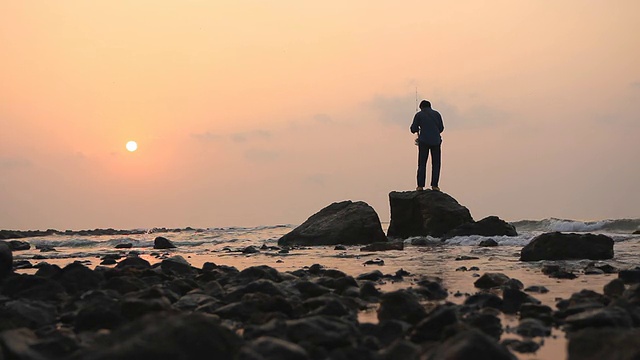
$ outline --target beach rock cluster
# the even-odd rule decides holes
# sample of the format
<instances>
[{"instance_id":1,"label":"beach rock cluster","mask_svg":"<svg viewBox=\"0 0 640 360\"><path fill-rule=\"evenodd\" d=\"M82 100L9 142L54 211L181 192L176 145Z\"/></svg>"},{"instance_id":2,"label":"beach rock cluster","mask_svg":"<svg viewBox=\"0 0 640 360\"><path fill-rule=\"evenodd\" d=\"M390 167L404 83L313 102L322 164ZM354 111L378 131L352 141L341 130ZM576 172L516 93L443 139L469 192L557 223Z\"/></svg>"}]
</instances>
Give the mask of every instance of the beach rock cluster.
<instances>
[{"instance_id":1,"label":"beach rock cluster","mask_svg":"<svg viewBox=\"0 0 640 360\"><path fill-rule=\"evenodd\" d=\"M411 275L401 270L392 275L384 275L378 269L355 277L317 264L296 271L280 272L268 266L254 266L241 270L206 262L202 268L194 268L181 256L173 256L153 265L142 258L130 255L111 268L100 266L92 270L77 261L64 267L41 263L35 275L8 273L0 283L0 349L5 358L36 359L184 359L214 357L218 359L332 359L465 358L471 354L491 359L515 359L509 350L498 342L503 331L497 312L509 298L469 300L463 306L445 302L448 293L438 278L412 278L405 289L387 292L380 291L377 286L391 279L397 282ZM378 323L360 323L357 318L362 311L376 311Z\"/></svg>"},{"instance_id":2,"label":"beach rock cluster","mask_svg":"<svg viewBox=\"0 0 640 360\"><path fill-rule=\"evenodd\" d=\"M569 340L569 359L640 356L640 347L630 334L637 334L640 327L640 268L623 270L599 292L585 290L575 293L568 299L559 299L554 310L534 297L549 290L539 286L528 286L502 273L486 272L475 280L476 294L468 294L458 305L447 301L450 293L439 278L424 276L416 277L401 269L394 274L385 274L378 269L354 276L316 264L294 271L281 272L266 265L248 267L242 270L208 262L198 269L178 254L153 264L134 254L121 259L112 267L99 266L92 270L78 261L62 267L40 262L34 275L11 272L11 249L0 241L0 270L5 270L0 281L0 353L7 359L143 359L207 358L259 360L278 359L467 359L516 359L512 352L535 352L555 328L565 331ZM501 322L502 314L518 316L518 326L509 328ZM400 290L384 292L378 288L387 281L404 284ZM360 314L375 311L377 323L359 322ZM593 263L586 267L615 273L614 269Z\"/></svg>"}]
</instances>

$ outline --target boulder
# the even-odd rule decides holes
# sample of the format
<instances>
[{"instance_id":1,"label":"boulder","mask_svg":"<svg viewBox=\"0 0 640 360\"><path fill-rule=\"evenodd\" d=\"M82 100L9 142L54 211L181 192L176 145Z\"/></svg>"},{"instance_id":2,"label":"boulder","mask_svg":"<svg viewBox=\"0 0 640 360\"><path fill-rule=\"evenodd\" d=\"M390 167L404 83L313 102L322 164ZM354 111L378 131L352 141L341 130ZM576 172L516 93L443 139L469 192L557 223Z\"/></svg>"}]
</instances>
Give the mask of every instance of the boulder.
<instances>
[{"instance_id":1,"label":"boulder","mask_svg":"<svg viewBox=\"0 0 640 360\"><path fill-rule=\"evenodd\" d=\"M632 233L635 235L640 234L640 229L635 231Z\"/></svg>"},{"instance_id":2,"label":"boulder","mask_svg":"<svg viewBox=\"0 0 640 360\"><path fill-rule=\"evenodd\" d=\"M441 344L424 354L422 358L432 360L457 359L478 359L509 360L515 360L516 358L509 350L490 337L477 330L467 330L459 333L451 337Z\"/></svg>"},{"instance_id":3,"label":"boulder","mask_svg":"<svg viewBox=\"0 0 640 360\"><path fill-rule=\"evenodd\" d=\"M444 235L443 239L448 239L457 236L468 236L472 235L491 236L516 236L518 235L515 227L511 224L503 220L496 216L489 216L479 221L463 224L448 232Z\"/></svg>"},{"instance_id":4,"label":"boulder","mask_svg":"<svg viewBox=\"0 0 640 360\"><path fill-rule=\"evenodd\" d=\"M400 250L404 250L404 243L402 242L380 242L376 243L373 243L364 247L360 248L360 251L377 251Z\"/></svg>"},{"instance_id":5,"label":"boulder","mask_svg":"<svg viewBox=\"0 0 640 360\"><path fill-rule=\"evenodd\" d=\"M154 249L167 249L176 248L176 246L171 241L166 238L160 236L155 238L154 243Z\"/></svg>"},{"instance_id":6,"label":"boulder","mask_svg":"<svg viewBox=\"0 0 640 360\"><path fill-rule=\"evenodd\" d=\"M18 240L12 240L7 242L7 243L12 251L20 251L29 250L31 245L27 242Z\"/></svg>"},{"instance_id":7,"label":"boulder","mask_svg":"<svg viewBox=\"0 0 640 360\"><path fill-rule=\"evenodd\" d=\"M579 359L583 360L610 359L630 360L640 358L640 343L638 339L640 336L640 329L636 329L614 328L606 327L604 328L588 328L568 335L569 340L567 350L568 353L567 358L571 360Z\"/></svg>"},{"instance_id":8,"label":"boulder","mask_svg":"<svg viewBox=\"0 0 640 360\"><path fill-rule=\"evenodd\" d=\"M474 286L481 289L487 289L495 287L501 286L508 282L511 279L507 275L500 273L485 273L479 278L474 282Z\"/></svg>"},{"instance_id":9,"label":"boulder","mask_svg":"<svg viewBox=\"0 0 640 360\"><path fill-rule=\"evenodd\" d=\"M472 223L473 219L468 209L457 202L454 198L447 194L439 191L407 191L403 192L393 192L389 194L391 218L387 236L394 238L407 238L415 236L427 236L440 237L463 224Z\"/></svg>"},{"instance_id":10,"label":"boulder","mask_svg":"<svg viewBox=\"0 0 640 360\"><path fill-rule=\"evenodd\" d=\"M210 358L214 353L216 359L234 359L239 351L242 344L242 339L232 331L225 327L221 326L215 317L197 313L187 314L174 314L164 313L160 315L156 314L147 316L123 326L103 337L94 345L84 349L78 358L93 359L187 359Z\"/></svg>"},{"instance_id":11,"label":"boulder","mask_svg":"<svg viewBox=\"0 0 640 360\"><path fill-rule=\"evenodd\" d=\"M420 303L417 297L412 292L402 289L396 291L388 292L383 295L377 312L378 320L382 322L390 320L401 320L415 325L422 320L426 316L426 312L424 308Z\"/></svg>"},{"instance_id":12,"label":"boulder","mask_svg":"<svg viewBox=\"0 0 640 360\"><path fill-rule=\"evenodd\" d=\"M586 259L599 260L613 258L614 253L613 248L614 243L613 239L605 235L599 234L580 234L570 233L552 232L540 235L536 237L522 249L520 260L525 261L554 260Z\"/></svg>"},{"instance_id":13,"label":"boulder","mask_svg":"<svg viewBox=\"0 0 640 360\"><path fill-rule=\"evenodd\" d=\"M348 200L331 204L310 217L302 224L283 236L278 241L278 245L290 245L295 244L308 246L313 245L333 245L340 244L349 245L366 244L389 241L383 231L378 215L371 206L362 201L354 202Z\"/></svg>"},{"instance_id":14,"label":"boulder","mask_svg":"<svg viewBox=\"0 0 640 360\"><path fill-rule=\"evenodd\" d=\"M4 278L10 274L13 270L13 257L12 250L6 242L2 241L0 244L0 280Z\"/></svg>"}]
</instances>

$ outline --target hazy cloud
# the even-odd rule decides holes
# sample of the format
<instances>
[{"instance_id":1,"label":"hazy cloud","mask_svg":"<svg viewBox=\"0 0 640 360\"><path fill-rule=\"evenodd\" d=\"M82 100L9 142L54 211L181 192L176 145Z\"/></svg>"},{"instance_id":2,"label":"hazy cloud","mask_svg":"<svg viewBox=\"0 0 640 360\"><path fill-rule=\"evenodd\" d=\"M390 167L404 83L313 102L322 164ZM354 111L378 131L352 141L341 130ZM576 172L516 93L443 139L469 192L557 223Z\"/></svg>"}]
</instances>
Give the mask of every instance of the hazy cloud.
<instances>
[{"instance_id":1,"label":"hazy cloud","mask_svg":"<svg viewBox=\"0 0 640 360\"><path fill-rule=\"evenodd\" d=\"M203 142L216 142L221 141L230 140L237 143L241 143L257 139L267 140L271 138L272 134L270 132L263 130L257 130L253 131L245 132L240 132L229 134L216 134L209 131L202 133L196 133L190 134L193 138Z\"/></svg>"},{"instance_id":2,"label":"hazy cloud","mask_svg":"<svg viewBox=\"0 0 640 360\"><path fill-rule=\"evenodd\" d=\"M325 184L327 180L327 175L319 173L315 174L314 174L304 177L303 182L307 184L318 185L325 185Z\"/></svg>"},{"instance_id":3,"label":"hazy cloud","mask_svg":"<svg viewBox=\"0 0 640 360\"><path fill-rule=\"evenodd\" d=\"M384 123L394 124L406 126L408 128L416 111L415 95L407 94L408 95L394 97L377 95L369 102L365 105L373 109L378 120Z\"/></svg>"},{"instance_id":4,"label":"hazy cloud","mask_svg":"<svg viewBox=\"0 0 640 360\"><path fill-rule=\"evenodd\" d=\"M212 133L207 131L208 132L200 133L194 133L190 136L197 140L204 142L209 142L218 141L222 140L223 137L221 135Z\"/></svg>"},{"instance_id":5,"label":"hazy cloud","mask_svg":"<svg viewBox=\"0 0 640 360\"><path fill-rule=\"evenodd\" d=\"M256 131L234 133L230 135L231 139L235 142L239 143L244 142L255 139L261 139L265 140L271 138L271 133L267 131L261 130L254 130Z\"/></svg>"},{"instance_id":6,"label":"hazy cloud","mask_svg":"<svg viewBox=\"0 0 640 360\"><path fill-rule=\"evenodd\" d=\"M4 157L6 158L0 158L0 169L4 171L6 171L18 169L23 168L27 168L32 166L32 162L27 159L21 158L8 158Z\"/></svg>"},{"instance_id":7,"label":"hazy cloud","mask_svg":"<svg viewBox=\"0 0 640 360\"><path fill-rule=\"evenodd\" d=\"M637 81L630 83L631 87L635 89L640 89L640 81Z\"/></svg>"},{"instance_id":8,"label":"hazy cloud","mask_svg":"<svg viewBox=\"0 0 640 360\"><path fill-rule=\"evenodd\" d=\"M323 113L320 113L313 116L313 120L314 120L321 123L328 123L332 122L332 118L328 115Z\"/></svg>"},{"instance_id":9,"label":"hazy cloud","mask_svg":"<svg viewBox=\"0 0 640 360\"><path fill-rule=\"evenodd\" d=\"M270 162L277 160L279 158L279 154L277 152L263 149L253 148L245 151L244 155L247 160L257 163Z\"/></svg>"}]
</instances>

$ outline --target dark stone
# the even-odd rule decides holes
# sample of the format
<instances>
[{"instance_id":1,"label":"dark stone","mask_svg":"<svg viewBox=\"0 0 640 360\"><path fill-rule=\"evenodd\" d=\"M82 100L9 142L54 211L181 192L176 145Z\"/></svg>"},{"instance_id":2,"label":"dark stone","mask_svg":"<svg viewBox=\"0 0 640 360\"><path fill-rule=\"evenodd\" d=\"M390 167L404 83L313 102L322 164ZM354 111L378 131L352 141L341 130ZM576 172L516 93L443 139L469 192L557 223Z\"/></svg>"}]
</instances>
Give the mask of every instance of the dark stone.
<instances>
[{"instance_id":1,"label":"dark stone","mask_svg":"<svg viewBox=\"0 0 640 360\"><path fill-rule=\"evenodd\" d=\"M462 255L458 255L455 259L455 261L459 261L476 260L480 258L473 256Z\"/></svg>"},{"instance_id":2,"label":"dark stone","mask_svg":"<svg viewBox=\"0 0 640 360\"><path fill-rule=\"evenodd\" d=\"M582 234L553 232L543 234L536 237L521 250L520 261L559 260L584 259L600 260L613 258L614 254L613 249L614 242L612 238L601 234Z\"/></svg>"},{"instance_id":3,"label":"dark stone","mask_svg":"<svg viewBox=\"0 0 640 360\"><path fill-rule=\"evenodd\" d=\"M532 286L530 286L524 289L525 292L530 292L542 294L550 292L549 291L546 287L542 286L534 285Z\"/></svg>"},{"instance_id":4,"label":"dark stone","mask_svg":"<svg viewBox=\"0 0 640 360\"><path fill-rule=\"evenodd\" d=\"M307 281L297 281L293 286L297 289L304 298L310 298L320 296L325 294L331 292L331 289L313 282Z\"/></svg>"},{"instance_id":5,"label":"dark stone","mask_svg":"<svg viewBox=\"0 0 640 360\"><path fill-rule=\"evenodd\" d=\"M78 304L79 309L74 320L74 326L77 331L95 331L101 329L114 329L126 321L121 312L119 294L115 294L110 291L104 291L100 290L85 294L82 299L82 302Z\"/></svg>"},{"instance_id":6,"label":"dark stone","mask_svg":"<svg viewBox=\"0 0 640 360\"><path fill-rule=\"evenodd\" d=\"M380 305L377 311L378 320L381 322L394 319L403 321L412 324L416 324L426 316L426 312L416 296L408 290L403 289L395 291L384 293L381 299Z\"/></svg>"},{"instance_id":7,"label":"dark stone","mask_svg":"<svg viewBox=\"0 0 640 360\"><path fill-rule=\"evenodd\" d=\"M406 238L418 236L426 236L441 237L462 224L471 223L473 219L468 209L460 204L452 197L440 191L407 191L405 192L393 192L389 194L391 217L387 235L393 238Z\"/></svg>"},{"instance_id":8,"label":"dark stone","mask_svg":"<svg viewBox=\"0 0 640 360\"><path fill-rule=\"evenodd\" d=\"M424 359L434 360L457 359L492 360L514 360L517 358L505 348L490 337L477 330L469 330L467 331L462 331L446 340L445 342L434 348L423 356Z\"/></svg>"},{"instance_id":9,"label":"dark stone","mask_svg":"<svg viewBox=\"0 0 640 360\"><path fill-rule=\"evenodd\" d=\"M193 275L197 273L197 270L191 266L188 261L181 256L177 255L163 260L160 264L160 266L163 272L168 274L185 275Z\"/></svg>"},{"instance_id":10,"label":"dark stone","mask_svg":"<svg viewBox=\"0 0 640 360\"><path fill-rule=\"evenodd\" d=\"M259 279L249 283L245 285L241 285L234 290L229 292L229 294L224 299L229 302L233 302L241 300L244 295L249 294L256 293L260 293L273 296L284 296L283 291L273 281L266 279Z\"/></svg>"},{"instance_id":11,"label":"dark stone","mask_svg":"<svg viewBox=\"0 0 640 360\"><path fill-rule=\"evenodd\" d=\"M115 277L112 277L105 281L102 289L110 289L115 291L121 294L125 294L142 290L146 287L146 283L142 280L136 277L130 276L119 276Z\"/></svg>"},{"instance_id":12,"label":"dark stone","mask_svg":"<svg viewBox=\"0 0 640 360\"><path fill-rule=\"evenodd\" d=\"M317 346L325 348L355 347L357 339L360 334L359 329L351 322L340 318L329 316L320 316L316 315L299 319L285 321L287 325L286 334L290 341L297 343L303 342L312 346Z\"/></svg>"},{"instance_id":13,"label":"dark stone","mask_svg":"<svg viewBox=\"0 0 640 360\"><path fill-rule=\"evenodd\" d=\"M503 306L502 311L507 314L514 314L518 312L523 304L529 303L534 304L540 304L540 301L525 293L517 289L505 288L503 291Z\"/></svg>"},{"instance_id":14,"label":"dark stone","mask_svg":"<svg viewBox=\"0 0 640 360\"><path fill-rule=\"evenodd\" d=\"M628 270L622 270L618 272L618 278L624 282L626 284L640 283L640 269L632 269Z\"/></svg>"},{"instance_id":15,"label":"dark stone","mask_svg":"<svg viewBox=\"0 0 640 360\"><path fill-rule=\"evenodd\" d=\"M569 330L575 330L587 328L612 327L628 329L633 326L633 321L630 315L625 309L615 306L610 306L604 308L589 310L566 317L565 321L569 326Z\"/></svg>"},{"instance_id":16,"label":"dark stone","mask_svg":"<svg viewBox=\"0 0 640 360\"><path fill-rule=\"evenodd\" d=\"M30 245L30 244L24 241L16 240L12 240L7 242L7 243L12 251L22 251L29 250L31 246Z\"/></svg>"},{"instance_id":17,"label":"dark stone","mask_svg":"<svg viewBox=\"0 0 640 360\"><path fill-rule=\"evenodd\" d=\"M382 346L388 346L393 343L403 338L404 338L405 334L413 327L409 323L397 320L388 320L375 324L365 323L361 324L361 328L369 326L371 330L369 332L378 339ZM361 331L365 334L365 329Z\"/></svg>"},{"instance_id":18,"label":"dark stone","mask_svg":"<svg viewBox=\"0 0 640 360\"><path fill-rule=\"evenodd\" d=\"M614 279L608 283L604 285L603 290L603 291L606 296L613 297L617 297L622 296L625 290L625 285L623 280L619 279Z\"/></svg>"},{"instance_id":19,"label":"dark stone","mask_svg":"<svg viewBox=\"0 0 640 360\"><path fill-rule=\"evenodd\" d=\"M500 245L493 239L487 239L481 241L478 246L483 247L495 247Z\"/></svg>"},{"instance_id":20,"label":"dark stone","mask_svg":"<svg viewBox=\"0 0 640 360\"><path fill-rule=\"evenodd\" d=\"M599 328L588 328L581 331L568 333L568 360L598 360L605 359L632 360L640 358L640 343L637 338L640 338L640 329Z\"/></svg>"},{"instance_id":21,"label":"dark stone","mask_svg":"<svg viewBox=\"0 0 640 360\"><path fill-rule=\"evenodd\" d=\"M42 262L38 264L33 267L39 268L38 269L34 275L42 277L47 278L52 278L60 273L62 270L58 265L46 263L47 262Z\"/></svg>"},{"instance_id":22,"label":"dark stone","mask_svg":"<svg viewBox=\"0 0 640 360\"><path fill-rule=\"evenodd\" d=\"M540 344L537 343L531 339L522 341L517 339L506 339L502 341L502 345L516 352L521 353L534 353L540 348Z\"/></svg>"},{"instance_id":23,"label":"dark stone","mask_svg":"<svg viewBox=\"0 0 640 360\"><path fill-rule=\"evenodd\" d=\"M485 308L492 308L500 310L502 309L503 299L494 294L490 293L484 293L484 292L469 296L464 303L465 306L478 309Z\"/></svg>"},{"instance_id":24,"label":"dark stone","mask_svg":"<svg viewBox=\"0 0 640 360\"><path fill-rule=\"evenodd\" d=\"M242 250L242 253L246 254L250 254L259 253L260 251L260 249L255 246L251 245L246 247Z\"/></svg>"},{"instance_id":25,"label":"dark stone","mask_svg":"<svg viewBox=\"0 0 640 360\"><path fill-rule=\"evenodd\" d=\"M508 282L510 278L504 274L500 273L485 273L479 278L474 282L474 286L481 289L487 289L501 286Z\"/></svg>"},{"instance_id":26,"label":"dark stone","mask_svg":"<svg viewBox=\"0 0 640 360\"><path fill-rule=\"evenodd\" d=\"M537 319L541 321L548 326L552 325L553 321L552 315L553 311L550 306L532 303L524 303L520 308L520 319L529 318L533 318Z\"/></svg>"},{"instance_id":27,"label":"dark stone","mask_svg":"<svg viewBox=\"0 0 640 360\"><path fill-rule=\"evenodd\" d=\"M72 294L82 293L89 290L98 288L103 278L102 274L92 270L82 264L77 262L73 262L62 268L59 274L55 275L53 279L59 282L65 289L67 293Z\"/></svg>"},{"instance_id":28,"label":"dark stone","mask_svg":"<svg viewBox=\"0 0 640 360\"><path fill-rule=\"evenodd\" d=\"M375 265L382 266L385 264L384 260L378 258L374 259L368 260L363 263L363 265Z\"/></svg>"},{"instance_id":29,"label":"dark stone","mask_svg":"<svg viewBox=\"0 0 640 360\"><path fill-rule=\"evenodd\" d=\"M26 260L18 260L13 262L13 268L14 270L23 269L29 269L33 268L33 264L30 261Z\"/></svg>"},{"instance_id":30,"label":"dark stone","mask_svg":"<svg viewBox=\"0 0 640 360\"><path fill-rule=\"evenodd\" d=\"M404 243L400 241L398 242L376 242L361 248L360 251L378 251L399 250L404 250Z\"/></svg>"},{"instance_id":31,"label":"dark stone","mask_svg":"<svg viewBox=\"0 0 640 360\"><path fill-rule=\"evenodd\" d=\"M639 230L635 230L632 234L634 234L635 235L640 234L640 228Z\"/></svg>"},{"instance_id":32,"label":"dark stone","mask_svg":"<svg viewBox=\"0 0 640 360\"><path fill-rule=\"evenodd\" d=\"M551 335L551 328L546 325L542 321L535 318L525 318L520 320L518 327L516 329L516 333L521 336L529 338L538 337L545 337Z\"/></svg>"},{"instance_id":33,"label":"dark stone","mask_svg":"<svg viewBox=\"0 0 640 360\"><path fill-rule=\"evenodd\" d=\"M425 297L429 300L441 300L445 299L448 295L447 290L443 287L440 279L422 279L417 283L418 287L413 290L417 293Z\"/></svg>"},{"instance_id":34,"label":"dark stone","mask_svg":"<svg viewBox=\"0 0 640 360\"><path fill-rule=\"evenodd\" d=\"M128 249L132 248L133 245L130 243L120 243L115 246L116 249Z\"/></svg>"},{"instance_id":35,"label":"dark stone","mask_svg":"<svg viewBox=\"0 0 640 360\"><path fill-rule=\"evenodd\" d=\"M428 341L439 341L443 335L444 329L448 326L458 323L459 321L455 308L451 306L440 306L435 309L424 319L415 326L410 336L411 341L419 344Z\"/></svg>"},{"instance_id":36,"label":"dark stone","mask_svg":"<svg viewBox=\"0 0 640 360\"><path fill-rule=\"evenodd\" d=\"M278 240L278 245L290 245L295 244L308 246L313 245L335 245L340 244L347 245L368 244L388 241L383 231L378 215L372 207L364 202L343 201L329 205L310 217L302 224Z\"/></svg>"},{"instance_id":37,"label":"dark stone","mask_svg":"<svg viewBox=\"0 0 640 360\"><path fill-rule=\"evenodd\" d=\"M370 272L358 275L356 278L358 280L368 280L375 281L379 280L384 276L380 270L375 270Z\"/></svg>"},{"instance_id":38,"label":"dark stone","mask_svg":"<svg viewBox=\"0 0 640 360\"><path fill-rule=\"evenodd\" d=\"M374 283L370 281L363 281L360 287L360 297L364 299L375 299L379 298L382 294L376 287L375 283Z\"/></svg>"},{"instance_id":39,"label":"dark stone","mask_svg":"<svg viewBox=\"0 0 640 360\"><path fill-rule=\"evenodd\" d=\"M9 245L4 241L0 241L0 280L6 277L13 272L13 256L12 251Z\"/></svg>"},{"instance_id":40,"label":"dark stone","mask_svg":"<svg viewBox=\"0 0 640 360\"><path fill-rule=\"evenodd\" d=\"M68 295L62 285L56 281L46 278L34 275L20 274L21 275L12 276L6 279L3 285L2 294L16 299L21 298L34 300L51 301L59 301L65 299Z\"/></svg>"},{"instance_id":41,"label":"dark stone","mask_svg":"<svg viewBox=\"0 0 640 360\"><path fill-rule=\"evenodd\" d=\"M251 281L261 279L267 279L276 282L282 281L282 278L278 271L275 269L266 265L259 265L257 266L252 266L244 269L237 274L237 278L246 281Z\"/></svg>"},{"instance_id":42,"label":"dark stone","mask_svg":"<svg viewBox=\"0 0 640 360\"><path fill-rule=\"evenodd\" d=\"M489 216L479 221L463 224L448 232L443 237L443 239L448 239L457 236L469 236L473 235L488 236L516 236L518 235L515 227L511 224L503 220L496 216ZM488 245L491 246L497 246L497 242L496 245Z\"/></svg>"},{"instance_id":43,"label":"dark stone","mask_svg":"<svg viewBox=\"0 0 640 360\"><path fill-rule=\"evenodd\" d=\"M120 328L110 334L99 339L99 343L82 351L80 358L97 360L120 359L200 359L208 358L215 354L216 359L233 360L241 348L242 340L234 332L220 325L216 318L205 314L193 313L191 314L164 314L160 316L156 314L144 317Z\"/></svg>"},{"instance_id":44,"label":"dark stone","mask_svg":"<svg viewBox=\"0 0 640 360\"><path fill-rule=\"evenodd\" d=\"M176 248L176 247L173 243L173 242L166 238L159 236L154 239L154 244L153 248L156 249L169 249Z\"/></svg>"},{"instance_id":45,"label":"dark stone","mask_svg":"<svg viewBox=\"0 0 640 360\"><path fill-rule=\"evenodd\" d=\"M336 245L334 248L334 250L339 251L343 251L348 249L343 245Z\"/></svg>"},{"instance_id":46,"label":"dark stone","mask_svg":"<svg viewBox=\"0 0 640 360\"><path fill-rule=\"evenodd\" d=\"M309 356L306 350L297 344L282 339L266 336L262 336L250 342L243 347L237 359L238 360L249 360L253 359L258 360L274 359L289 360L308 360Z\"/></svg>"},{"instance_id":47,"label":"dark stone","mask_svg":"<svg viewBox=\"0 0 640 360\"><path fill-rule=\"evenodd\" d=\"M55 305L43 301L22 299L9 301L0 306L0 331L22 327L26 327L34 329L47 325L54 325L57 319L58 313Z\"/></svg>"},{"instance_id":48,"label":"dark stone","mask_svg":"<svg viewBox=\"0 0 640 360\"><path fill-rule=\"evenodd\" d=\"M463 318L463 322L468 325L481 331L492 338L497 341L499 340L503 332L501 321L497 316L489 312L475 312L470 314L469 314Z\"/></svg>"},{"instance_id":49,"label":"dark stone","mask_svg":"<svg viewBox=\"0 0 640 360\"><path fill-rule=\"evenodd\" d=\"M408 360L420 360L420 347L412 342L405 340L400 340L395 342L394 342L389 346L379 351L377 359L382 360L395 360L399 359Z\"/></svg>"},{"instance_id":50,"label":"dark stone","mask_svg":"<svg viewBox=\"0 0 640 360\"><path fill-rule=\"evenodd\" d=\"M117 269L121 269L132 268L144 270L145 269L150 269L151 267L150 263L146 260L141 258L137 256L129 256L118 263L115 267Z\"/></svg>"}]
</instances>

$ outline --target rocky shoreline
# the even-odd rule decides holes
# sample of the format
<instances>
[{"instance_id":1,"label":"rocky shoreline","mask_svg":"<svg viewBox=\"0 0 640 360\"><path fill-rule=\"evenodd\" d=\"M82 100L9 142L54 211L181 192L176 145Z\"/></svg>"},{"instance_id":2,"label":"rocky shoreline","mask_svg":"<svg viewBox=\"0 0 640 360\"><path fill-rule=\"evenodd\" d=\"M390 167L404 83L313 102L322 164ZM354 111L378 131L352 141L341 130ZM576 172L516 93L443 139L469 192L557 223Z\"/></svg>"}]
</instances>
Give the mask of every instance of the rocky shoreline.
<instances>
[{"instance_id":1,"label":"rocky shoreline","mask_svg":"<svg viewBox=\"0 0 640 360\"><path fill-rule=\"evenodd\" d=\"M516 353L536 352L555 328L564 331L568 339L568 359L629 358L640 355L640 347L633 336L640 326L640 270L623 270L599 292L582 290L565 299L558 299L555 310L535 298L546 290L499 273L485 273L474 281L475 294L463 294L456 289L446 289L440 279L401 270L387 275L377 269L354 276L317 264L292 271L280 271L265 265L248 267L242 270L209 262L197 269L180 256L171 256L153 265L133 253L112 267L98 266L93 270L77 261L62 267L45 263L38 264L35 274L19 274L5 268L4 278L0 284L0 347L5 358L28 359L194 359L214 356L220 359L451 359L514 359ZM375 311L377 322L360 322L359 314ZM516 328L508 328L501 320L506 315L519 318ZM390 291L381 290L387 282L401 283L402 289ZM9 253L5 246L2 252L5 265ZM519 338L503 338L508 331Z\"/></svg>"}]
</instances>

